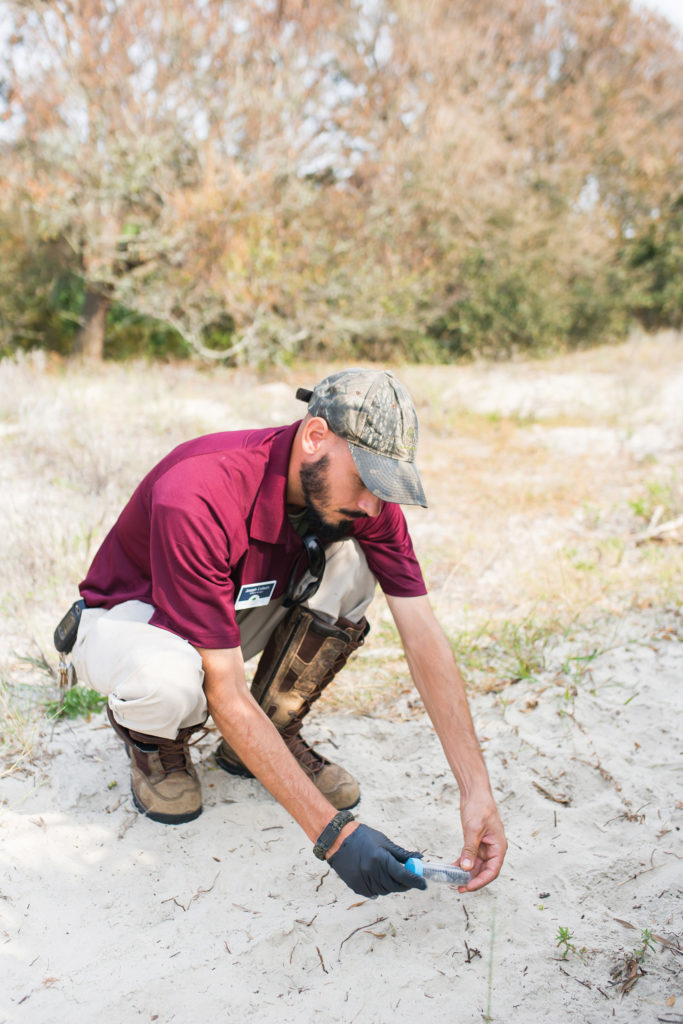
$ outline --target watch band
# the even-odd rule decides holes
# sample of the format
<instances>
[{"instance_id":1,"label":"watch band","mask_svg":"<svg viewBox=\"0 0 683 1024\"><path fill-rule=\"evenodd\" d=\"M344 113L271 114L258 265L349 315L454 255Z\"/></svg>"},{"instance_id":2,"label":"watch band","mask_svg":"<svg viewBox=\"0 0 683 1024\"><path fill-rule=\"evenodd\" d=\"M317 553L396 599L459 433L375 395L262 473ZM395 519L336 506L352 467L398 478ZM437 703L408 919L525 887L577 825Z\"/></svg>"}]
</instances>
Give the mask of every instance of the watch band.
<instances>
[{"instance_id":1,"label":"watch band","mask_svg":"<svg viewBox=\"0 0 683 1024\"><path fill-rule=\"evenodd\" d=\"M313 848L314 855L321 860L325 860L325 855L333 844L343 827L356 817L348 810L338 811L328 824L318 838Z\"/></svg>"}]
</instances>

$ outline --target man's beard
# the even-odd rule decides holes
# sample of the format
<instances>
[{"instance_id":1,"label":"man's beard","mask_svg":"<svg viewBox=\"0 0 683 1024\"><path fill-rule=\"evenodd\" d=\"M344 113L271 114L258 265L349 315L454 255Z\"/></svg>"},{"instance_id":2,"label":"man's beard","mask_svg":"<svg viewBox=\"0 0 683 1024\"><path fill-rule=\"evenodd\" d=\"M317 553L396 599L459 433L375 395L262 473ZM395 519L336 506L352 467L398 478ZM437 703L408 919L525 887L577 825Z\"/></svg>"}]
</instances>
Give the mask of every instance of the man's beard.
<instances>
[{"instance_id":1,"label":"man's beard","mask_svg":"<svg viewBox=\"0 0 683 1024\"><path fill-rule=\"evenodd\" d=\"M300 480L306 507L308 523L310 532L317 536L323 544L328 544L345 539L348 535L353 524L354 519L364 517L362 513L343 519L338 523L331 523L325 519L322 510L328 498L328 490L326 478L329 461L329 455L324 455L316 462L302 465L300 471Z\"/></svg>"}]
</instances>

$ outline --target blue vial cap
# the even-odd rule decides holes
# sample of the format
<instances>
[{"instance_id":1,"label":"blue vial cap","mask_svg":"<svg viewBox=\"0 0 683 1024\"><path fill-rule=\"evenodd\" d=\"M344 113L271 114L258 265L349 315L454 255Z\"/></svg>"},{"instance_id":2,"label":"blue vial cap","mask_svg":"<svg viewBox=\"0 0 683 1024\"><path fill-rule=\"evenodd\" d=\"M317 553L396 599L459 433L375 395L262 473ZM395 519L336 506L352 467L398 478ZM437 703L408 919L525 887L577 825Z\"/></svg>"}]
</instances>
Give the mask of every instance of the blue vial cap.
<instances>
[{"instance_id":1,"label":"blue vial cap","mask_svg":"<svg viewBox=\"0 0 683 1024\"><path fill-rule=\"evenodd\" d=\"M410 857L405 863L405 867L414 874L423 877L423 869L422 860L417 857Z\"/></svg>"}]
</instances>

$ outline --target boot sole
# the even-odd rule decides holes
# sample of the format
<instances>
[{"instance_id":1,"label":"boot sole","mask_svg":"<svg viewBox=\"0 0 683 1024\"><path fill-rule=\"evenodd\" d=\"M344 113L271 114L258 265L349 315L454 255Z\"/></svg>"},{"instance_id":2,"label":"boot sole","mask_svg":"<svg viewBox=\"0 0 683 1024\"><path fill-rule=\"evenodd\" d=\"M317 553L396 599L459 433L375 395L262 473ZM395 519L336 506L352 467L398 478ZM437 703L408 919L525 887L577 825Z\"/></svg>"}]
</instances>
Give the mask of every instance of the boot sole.
<instances>
[{"instance_id":1,"label":"boot sole","mask_svg":"<svg viewBox=\"0 0 683 1024\"><path fill-rule=\"evenodd\" d=\"M223 770L231 775L243 778L254 778L253 774L244 765L236 765L226 760L216 752L214 758L217 765Z\"/></svg>"},{"instance_id":2,"label":"boot sole","mask_svg":"<svg viewBox=\"0 0 683 1024\"><path fill-rule=\"evenodd\" d=\"M197 810L185 814L175 815L151 811L142 804L131 786L131 793L136 809L144 816L156 822L164 824L183 824L194 820L201 815L203 809L201 805Z\"/></svg>"},{"instance_id":3,"label":"boot sole","mask_svg":"<svg viewBox=\"0 0 683 1024\"><path fill-rule=\"evenodd\" d=\"M352 803L346 805L342 807L338 807L337 810L350 810L358 806L362 797L360 796ZM329 800L329 797L326 798ZM335 806L337 805L332 805Z\"/></svg>"}]
</instances>

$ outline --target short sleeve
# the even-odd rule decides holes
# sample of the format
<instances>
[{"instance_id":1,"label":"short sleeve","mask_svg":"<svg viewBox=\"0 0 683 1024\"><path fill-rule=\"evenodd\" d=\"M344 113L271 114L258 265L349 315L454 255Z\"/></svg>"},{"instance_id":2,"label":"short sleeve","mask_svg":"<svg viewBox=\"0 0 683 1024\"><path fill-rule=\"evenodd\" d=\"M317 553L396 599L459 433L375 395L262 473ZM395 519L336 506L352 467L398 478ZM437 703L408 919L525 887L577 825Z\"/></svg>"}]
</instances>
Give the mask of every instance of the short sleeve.
<instances>
[{"instance_id":1,"label":"short sleeve","mask_svg":"<svg viewBox=\"0 0 683 1024\"><path fill-rule=\"evenodd\" d=\"M404 514L397 504L385 503L378 517L359 520L354 525L353 534L363 549L370 569L377 579L384 593L390 596L401 597L421 596L427 593L422 573L413 546Z\"/></svg>"}]
</instances>

